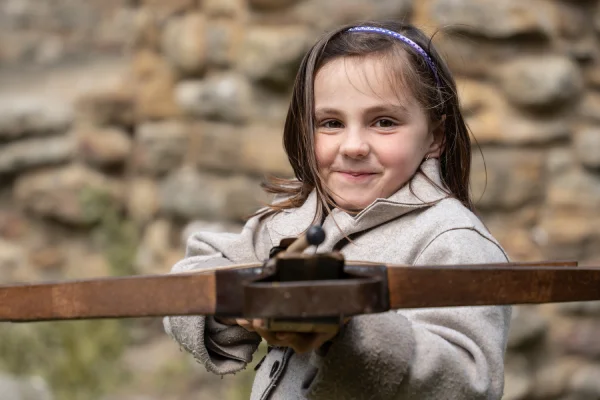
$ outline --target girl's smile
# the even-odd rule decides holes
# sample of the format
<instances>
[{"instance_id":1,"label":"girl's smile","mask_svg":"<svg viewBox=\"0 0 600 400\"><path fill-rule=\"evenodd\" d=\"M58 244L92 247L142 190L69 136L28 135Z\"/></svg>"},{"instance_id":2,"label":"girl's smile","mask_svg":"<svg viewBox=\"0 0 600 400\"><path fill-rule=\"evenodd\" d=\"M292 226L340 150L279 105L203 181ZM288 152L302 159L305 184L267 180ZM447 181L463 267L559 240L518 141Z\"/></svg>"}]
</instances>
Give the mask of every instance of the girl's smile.
<instances>
[{"instance_id":1,"label":"girl's smile","mask_svg":"<svg viewBox=\"0 0 600 400\"><path fill-rule=\"evenodd\" d=\"M337 173L341 175L342 177L343 178L355 183L363 183L373 178L377 175L376 173L362 172L335 171L333 171L333 173Z\"/></svg>"}]
</instances>

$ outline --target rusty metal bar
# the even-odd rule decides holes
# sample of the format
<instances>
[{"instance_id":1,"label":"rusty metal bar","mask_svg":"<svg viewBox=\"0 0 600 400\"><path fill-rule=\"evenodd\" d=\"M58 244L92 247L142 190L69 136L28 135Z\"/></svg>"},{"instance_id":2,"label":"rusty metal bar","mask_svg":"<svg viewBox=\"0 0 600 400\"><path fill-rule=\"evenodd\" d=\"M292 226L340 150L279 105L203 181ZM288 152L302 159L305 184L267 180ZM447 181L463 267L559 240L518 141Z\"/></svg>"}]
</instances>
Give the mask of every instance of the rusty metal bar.
<instances>
[{"instance_id":1,"label":"rusty metal bar","mask_svg":"<svg viewBox=\"0 0 600 400\"><path fill-rule=\"evenodd\" d=\"M10 285L0 287L0 321L24 322L31 321L106 318L148 317L153 316L198 314L203 315L214 314L216 304L215 273L206 274L182 274L124 277L50 283Z\"/></svg>"},{"instance_id":2,"label":"rusty metal bar","mask_svg":"<svg viewBox=\"0 0 600 400\"><path fill-rule=\"evenodd\" d=\"M390 305L391 309L431 307L553 303L558 302L585 301L600 300L600 268L577 268L553 266L543 266L540 262L539 266L505 266L507 264L470 266L438 266L388 267L388 280L390 296Z\"/></svg>"}]
</instances>

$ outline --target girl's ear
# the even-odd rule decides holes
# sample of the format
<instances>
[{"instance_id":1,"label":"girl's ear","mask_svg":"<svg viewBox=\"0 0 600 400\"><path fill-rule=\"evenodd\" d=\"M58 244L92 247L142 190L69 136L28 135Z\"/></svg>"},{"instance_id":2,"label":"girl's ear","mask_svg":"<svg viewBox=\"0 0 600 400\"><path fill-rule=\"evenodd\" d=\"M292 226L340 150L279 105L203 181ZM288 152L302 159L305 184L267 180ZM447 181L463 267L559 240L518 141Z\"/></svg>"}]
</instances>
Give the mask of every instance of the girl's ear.
<instances>
[{"instance_id":1,"label":"girl's ear","mask_svg":"<svg viewBox=\"0 0 600 400\"><path fill-rule=\"evenodd\" d=\"M444 149L446 143L445 128L446 115L444 114L438 122L436 122L432 129L433 140L431 144L427 153L428 157L438 158L442 153Z\"/></svg>"}]
</instances>

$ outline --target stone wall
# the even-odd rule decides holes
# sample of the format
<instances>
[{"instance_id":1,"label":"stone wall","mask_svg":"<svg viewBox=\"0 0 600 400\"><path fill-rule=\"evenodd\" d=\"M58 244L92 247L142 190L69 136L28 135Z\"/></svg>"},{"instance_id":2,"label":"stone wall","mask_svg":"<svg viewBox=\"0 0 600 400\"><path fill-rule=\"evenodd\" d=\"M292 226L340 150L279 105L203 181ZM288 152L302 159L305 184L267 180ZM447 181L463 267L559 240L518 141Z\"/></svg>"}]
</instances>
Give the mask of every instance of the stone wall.
<instances>
[{"instance_id":1,"label":"stone wall","mask_svg":"<svg viewBox=\"0 0 600 400\"><path fill-rule=\"evenodd\" d=\"M456 73L463 108L481 152L474 148L473 193L483 219L514 260L577 259L582 265L600 263L600 62L599 54L600 8L596 1L518 0L479 1L475 0L344 0L215 0L111 2L134 22L126 27L127 37L107 28L110 43L128 43L130 67L119 86L84 94L74 103L51 102L39 107L16 103L4 108L0 117L0 278L3 282L122 274L166 272L182 254L186 235L197 229L237 231L244 218L267 199L257 186L264 174L290 175L290 168L281 147L281 133L292 81L299 59L319 34L342 23L369 18L407 18L435 36L434 41ZM600 308L596 303L516 307L507 358L506 399L588 399L600 397ZM159 324L141 324L126 356L133 374L161 373L173 383L181 379L189 393L201 394L192 382L199 370L166 364L176 350L165 343ZM155 384L135 388L163 398L175 393ZM86 26L93 42L103 43L101 23ZM158 354L152 368L140 355L148 352ZM6 12L0 19L20 21ZM48 9L60 14L61 7Z\"/></svg>"},{"instance_id":2,"label":"stone wall","mask_svg":"<svg viewBox=\"0 0 600 400\"><path fill-rule=\"evenodd\" d=\"M91 0L87 1L69 0L3 0L0 4L0 70L30 67L34 69L45 68L66 62L100 56L121 54L128 45L135 22L135 1L127 0Z\"/></svg>"}]
</instances>

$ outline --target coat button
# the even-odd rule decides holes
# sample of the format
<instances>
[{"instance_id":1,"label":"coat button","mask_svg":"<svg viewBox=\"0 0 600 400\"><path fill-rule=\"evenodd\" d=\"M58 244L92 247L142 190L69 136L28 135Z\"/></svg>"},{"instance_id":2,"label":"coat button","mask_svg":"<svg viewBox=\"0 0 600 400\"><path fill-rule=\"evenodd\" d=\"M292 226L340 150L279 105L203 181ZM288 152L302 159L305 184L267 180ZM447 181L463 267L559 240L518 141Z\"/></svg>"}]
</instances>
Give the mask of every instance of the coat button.
<instances>
[{"instance_id":1,"label":"coat button","mask_svg":"<svg viewBox=\"0 0 600 400\"><path fill-rule=\"evenodd\" d=\"M274 376L278 369L280 365L280 361L275 361L273 365L272 366L271 370L269 374L269 378L272 378Z\"/></svg>"}]
</instances>

